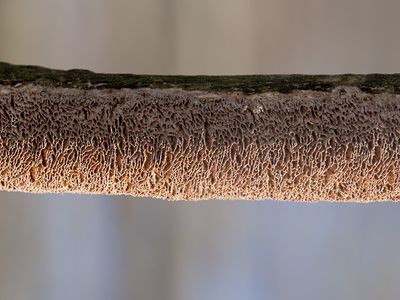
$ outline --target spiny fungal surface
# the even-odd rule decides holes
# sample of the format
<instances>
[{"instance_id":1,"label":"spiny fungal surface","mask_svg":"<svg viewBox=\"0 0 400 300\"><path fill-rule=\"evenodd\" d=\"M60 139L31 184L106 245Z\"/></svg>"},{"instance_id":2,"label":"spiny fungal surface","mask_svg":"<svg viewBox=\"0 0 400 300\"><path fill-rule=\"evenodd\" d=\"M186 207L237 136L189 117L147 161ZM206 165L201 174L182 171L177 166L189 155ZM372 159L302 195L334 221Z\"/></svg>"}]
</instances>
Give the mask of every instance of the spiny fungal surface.
<instances>
[{"instance_id":1,"label":"spiny fungal surface","mask_svg":"<svg viewBox=\"0 0 400 300\"><path fill-rule=\"evenodd\" d=\"M386 93L375 94L363 92L357 87L340 86L330 91L293 91L289 93L270 92L248 96L239 92L212 92L149 88L129 89L83 89L45 86L27 84L22 86L0 85L0 189L30 192L61 192L123 194L138 196L151 196L169 199L267 199L302 201L315 201L320 200L347 201L400 200L400 151L398 145L400 134L400 96Z\"/></svg>"}]
</instances>

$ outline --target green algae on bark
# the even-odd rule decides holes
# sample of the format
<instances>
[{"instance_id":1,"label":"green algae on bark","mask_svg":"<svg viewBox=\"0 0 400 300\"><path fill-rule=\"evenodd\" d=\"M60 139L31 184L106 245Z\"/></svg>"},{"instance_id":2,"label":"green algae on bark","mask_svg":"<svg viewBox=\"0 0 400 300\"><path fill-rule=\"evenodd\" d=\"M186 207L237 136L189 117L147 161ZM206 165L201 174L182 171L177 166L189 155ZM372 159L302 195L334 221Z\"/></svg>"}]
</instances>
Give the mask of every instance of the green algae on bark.
<instances>
[{"instance_id":1,"label":"green algae on bark","mask_svg":"<svg viewBox=\"0 0 400 300\"><path fill-rule=\"evenodd\" d=\"M156 88L160 89L171 88L180 88L184 90L194 90L214 92L241 92L245 94L256 94L270 92L290 93L295 90L330 91L338 86L354 86L367 93L380 93L384 92L400 94L400 74L368 74L364 75L356 74L330 75L245 75L223 76L208 76L204 75L194 76L156 75L114 74L95 73L87 70L75 69L64 71L35 66L16 65L0 62L0 84L7 85L27 84L31 83L43 86L64 87L70 87L84 89L115 89L128 88L132 89L143 88Z\"/></svg>"}]
</instances>

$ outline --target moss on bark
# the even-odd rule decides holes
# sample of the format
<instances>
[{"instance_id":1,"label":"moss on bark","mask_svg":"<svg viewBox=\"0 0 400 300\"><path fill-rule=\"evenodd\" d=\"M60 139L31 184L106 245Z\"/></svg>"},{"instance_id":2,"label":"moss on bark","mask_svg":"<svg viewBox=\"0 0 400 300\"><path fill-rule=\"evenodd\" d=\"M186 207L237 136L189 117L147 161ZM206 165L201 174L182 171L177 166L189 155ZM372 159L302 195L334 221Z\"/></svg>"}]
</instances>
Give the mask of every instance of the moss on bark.
<instances>
[{"instance_id":1,"label":"moss on bark","mask_svg":"<svg viewBox=\"0 0 400 300\"><path fill-rule=\"evenodd\" d=\"M224 76L176 76L154 75L112 74L95 73L87 70L76 69L64 71L35 66L23 66L0 62L0 85L12 85L33 83L44 86L71 87L83 89L105 89L110 88L114 89L129 88L133 89L142 88L181 88L185 90L195 90L215 92L242 92L246 94L255 94L267 92L276 92L287 93L297 90L330 91L337 86L354 86L367 93L380 93L384 92L400 94L400 74L369 74L365 75L355 74L331 75L250 75Z\"/></svg>"}]
</instances>

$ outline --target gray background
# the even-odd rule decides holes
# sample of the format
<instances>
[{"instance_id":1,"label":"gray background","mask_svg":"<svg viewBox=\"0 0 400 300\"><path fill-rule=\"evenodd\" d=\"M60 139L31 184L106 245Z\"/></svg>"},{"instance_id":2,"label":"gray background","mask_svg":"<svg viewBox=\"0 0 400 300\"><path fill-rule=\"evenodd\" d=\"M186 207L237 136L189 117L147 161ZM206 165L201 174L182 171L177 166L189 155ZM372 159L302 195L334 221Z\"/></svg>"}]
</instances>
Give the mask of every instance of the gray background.
<instances>
[{"instance_id":1,"label":"gray background","mask_svg":"<svg viewBox=\"0 0 400 300\"><path fill-rule=\"evenodd\" d=\"M391 202L368 204L338 204L323 202L314 204L275 202L214 201L190 203L120 197L71 195L38 195L0 192L0 299L267 299L398 299L400 295L400 242L398 230L400 223L400 205ZM88 68L94 71L171 74L340 73L400 72L400 20L398 16L400 2L395 0L305 0L301 1L277 0L112 0L0 0L0 60L16 63L41 65L58 68Z\"/></svg>"}]
</instances>

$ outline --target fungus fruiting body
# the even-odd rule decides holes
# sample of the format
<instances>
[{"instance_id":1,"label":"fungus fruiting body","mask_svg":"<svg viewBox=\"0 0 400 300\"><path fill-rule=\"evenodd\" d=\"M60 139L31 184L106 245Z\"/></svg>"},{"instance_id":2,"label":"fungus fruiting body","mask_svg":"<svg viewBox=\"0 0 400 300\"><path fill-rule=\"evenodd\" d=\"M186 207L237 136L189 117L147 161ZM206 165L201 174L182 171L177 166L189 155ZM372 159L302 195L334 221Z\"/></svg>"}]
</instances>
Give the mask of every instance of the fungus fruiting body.
<instances>
[{"instance_id":1,"label":"fungus fruiting body","mask_svg":"<svg viewBox=\"0 0 400 300\"><path fill-rule=\"evenodd\" d=\"M126 194L137 196L150 196L175 200L222 199L271 199L297 201L375 201L400 199L400 150L398 144L400 136L400 75L279 76L226 76L222 77L192 76L151 76L99 74L81 70L57 71L41 68L0 64L0 189L9 191Z\"/></svg>"}]
</instances>

